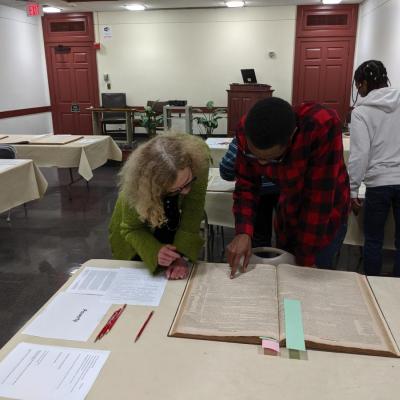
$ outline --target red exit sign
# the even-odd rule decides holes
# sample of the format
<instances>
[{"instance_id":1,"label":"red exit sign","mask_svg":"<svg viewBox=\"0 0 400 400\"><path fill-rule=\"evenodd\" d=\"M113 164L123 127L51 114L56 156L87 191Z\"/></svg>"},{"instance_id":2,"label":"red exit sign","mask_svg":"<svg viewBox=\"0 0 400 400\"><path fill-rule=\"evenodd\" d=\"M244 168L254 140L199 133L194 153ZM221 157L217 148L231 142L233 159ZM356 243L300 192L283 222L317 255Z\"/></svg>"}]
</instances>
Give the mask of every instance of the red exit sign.
<instances>
[{"instance_id":1,"label":"red exit sign","mask_svg":"<svg viewBox=\"0 0 400 400\"><path fill-rule=\"evenodd\" d=\"M40 5L36 3L27 3L26 7L27 15L30 16L39 16L40 14Z\"/></svg>"}]
</instances>

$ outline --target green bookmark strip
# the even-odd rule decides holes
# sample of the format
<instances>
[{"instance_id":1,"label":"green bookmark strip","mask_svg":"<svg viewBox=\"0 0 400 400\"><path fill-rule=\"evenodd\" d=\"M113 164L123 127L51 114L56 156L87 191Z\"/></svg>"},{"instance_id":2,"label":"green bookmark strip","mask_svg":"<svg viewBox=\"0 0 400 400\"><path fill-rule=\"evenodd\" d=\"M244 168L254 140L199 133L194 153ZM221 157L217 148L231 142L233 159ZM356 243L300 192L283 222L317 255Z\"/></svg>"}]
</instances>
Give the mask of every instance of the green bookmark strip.
<instances>
[{"instance_id":1,"label":"green bookmark strip","mask_svg":"<svg viewBox=\"0 0 400 400\"><path fill-rule=\"evenodd\" d=\"M286 299L285 297L284 302L285 328L286 340L286 346L288 349L306 351L305 345L303 325L302 320L301 305L300 301L296 300Z\"/></svg>"}]
</instances>

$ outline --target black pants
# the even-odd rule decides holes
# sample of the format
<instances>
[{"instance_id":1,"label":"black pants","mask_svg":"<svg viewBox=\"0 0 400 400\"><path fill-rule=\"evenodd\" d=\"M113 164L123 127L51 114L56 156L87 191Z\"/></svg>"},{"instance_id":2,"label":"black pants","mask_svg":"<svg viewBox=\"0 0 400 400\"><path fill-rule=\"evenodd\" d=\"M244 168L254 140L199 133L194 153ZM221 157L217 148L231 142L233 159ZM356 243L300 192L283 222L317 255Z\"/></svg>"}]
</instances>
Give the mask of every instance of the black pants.
<instances>
[{"instance_id":1,"label":"black pants","mask_svg":"<svg viewBox=\"0 0 400 400\"><path fill-rule=\"evenodd\" d=\"M400 185L386 185L388 186L368 187L366 193L364 215L364 249L363 253L364 257L364 272L368 275L380 275L382 267L382 255L384 236L384 230L386 221L392 208L395 225L395 234L394 241L396 249L394 257L394 264L393 275L400 278Z\"/></svg>"},{"instance_id":2,"label":"black pants","mask_svg":"<svg viewBox=\"0 0 400 400\"><path fill-rule=\"evenodd\" d=\"M279 193L271 193L269 194L264 194L260 196L258 205L255 216L254 223L254 232L252 244L253 247L270 247L271 245L272 234L273 216L273 212L277 204L279 197Z\"/></svg>"}]
</instances>

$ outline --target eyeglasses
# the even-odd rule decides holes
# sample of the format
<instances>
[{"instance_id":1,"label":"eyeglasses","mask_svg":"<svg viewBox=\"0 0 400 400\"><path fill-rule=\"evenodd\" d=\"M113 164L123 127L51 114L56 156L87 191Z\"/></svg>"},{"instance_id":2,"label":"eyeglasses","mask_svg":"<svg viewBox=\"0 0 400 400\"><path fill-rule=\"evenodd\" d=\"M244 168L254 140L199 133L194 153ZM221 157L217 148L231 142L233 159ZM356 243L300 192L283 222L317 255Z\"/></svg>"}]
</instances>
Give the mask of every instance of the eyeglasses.
<instances>
[{"instance_id":1,"label":"eyeglasses","mask_svg":"<svg viewBox=\"0 0 400 400\"><path fill-rule=\"evenodd\" d=\"M175 196L180 194L181 192L187 188L189 188L197 179L196 175L195 177L194 175L187 183L175 190L171 192L167 192L166 196Z\"/></svg>"},{"instance_id":2,"label":"eyeglasses","mask_svg":"<svg viewBox=\"0 0 400 400\"><path fill-rule=\"evenodd\" d=\"M278 164L282 162L286 154L286 150L284 153L280 158L276 159L272 159L266 160L257 158L254 154L244 151L242 151L242 154L248 159L252 161L256 161L261 163L264 164Z\"/></svg>"},{"instance_id":3,"label":"eyeglasses","mask_svg":"<svg viewBox=\"0 0 400 400\"><path fill-rule=\"evenodd\" d=\"M292 133L284 150L279 156L278 158L264 159L256 157L255 155L247 151L243 150L242 149L242 154L248 159L252 161L256 161L263 165L272 164L277 164L282 163L285 159L286 155L287 155L292 144L295 136L298 131L298 130L297 126Z\"/></svg>"}]
</instances>

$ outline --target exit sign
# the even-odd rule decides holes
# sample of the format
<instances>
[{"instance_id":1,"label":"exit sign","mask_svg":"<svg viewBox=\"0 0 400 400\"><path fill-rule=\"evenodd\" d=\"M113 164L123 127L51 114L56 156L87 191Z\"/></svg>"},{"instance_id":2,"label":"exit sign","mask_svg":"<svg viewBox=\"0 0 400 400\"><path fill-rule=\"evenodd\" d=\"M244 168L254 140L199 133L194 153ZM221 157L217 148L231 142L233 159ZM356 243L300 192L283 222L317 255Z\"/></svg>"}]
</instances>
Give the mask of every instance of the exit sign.
<instances>
[{"instance_id":1,"label":"exit sign","mask_svg":"<svg viewBox=\"0 0 400 400\"><path fill-rule=\"evenodd\" d=\"M27 3L26 7L27 15L30 16L39 16L40 14L40 5L36 3Z\"/></svg>"}]
</instances>

